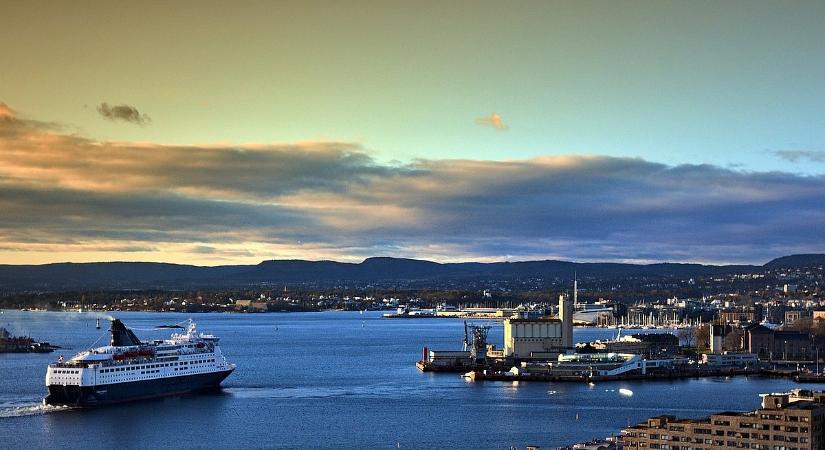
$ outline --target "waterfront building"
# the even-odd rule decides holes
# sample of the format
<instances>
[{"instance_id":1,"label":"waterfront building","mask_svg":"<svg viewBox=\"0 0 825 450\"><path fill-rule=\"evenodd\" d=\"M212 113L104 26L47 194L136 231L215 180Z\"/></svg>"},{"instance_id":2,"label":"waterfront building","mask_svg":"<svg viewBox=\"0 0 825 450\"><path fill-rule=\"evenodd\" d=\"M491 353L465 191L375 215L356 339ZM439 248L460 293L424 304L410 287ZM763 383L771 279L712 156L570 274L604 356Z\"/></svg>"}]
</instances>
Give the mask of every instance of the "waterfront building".
<instances>
[{"instance_id":1,"label":"waterfront building","mask_svg":"<svg viewBox=\"0 0 825 450\"><path fill-rule=\"evenodd\" d=\"M504 323L504 356L519 359L552 359L558 356L563 350L564 346L562 321L554 318L540 318L538 319L507 319Z\"/></svg>"},{"instance_id":2,"label":"waterfront building","mask_svg":"<svg viewBox=\"0 0 825 450\"><path fill-rule=\"evenodd\" d=\"M689 364L689 358L670 358L648 359L636 354L593 353L585 354L577 353L559 354L557 362L529 362L523 361L519 367L513 367L509 372L515 376L549 376L561 378L584 380L593 377L611 377L635 375L683 373Z\"/></svg>"},{"instance_id":3,"label":"waterfront building","mask_svg":"<svg viewBox=\"0 0 825 450\"><path fill-rule=\"evenodd\" d=\"M473 362L470 351L452 351L430 350L424 347L422 360L433 370L443 369L464 368L469 369L473 367Z\"/></svg>"},{"instance_id":4,"label":"waterfront building","mask_svg":"<svg viewBox=\"0 0 825 450\"><path fill-rule=\"evenodd\" d=\"M753 353L743 352L727 352L727 351L720 354L706 353L702 355L702 363L710 366L723 367L741 367L746 366L755 367L758 363L757 355Z\"/></svg>"},{"instance_id":5,"label":"waterfront building","mask_svg":"<svg viewBox=\"0 0 825 450\"><path fill-rule=\"evenodd\" d=\"M816 353L816 347L812 342L809 334L793 330L774 330L762 325L752 325L744 328L744 351L757 354L760 359L771 360L811 360Z\"/></svg>"},{"instance_id":6,"label":"waterfront building","mask_svg":"<svg viewBox=\"0 0 825 450\"><path fill-rule=\"evenodd\" d=\"M519 359L555 359L560 354L573 348L573 302L565 295L561 295L559 301L559 318L512 318L504 320L504 356Z\"/></svg>"},{"instance_id":7,"label":"waterfront building","mask_svg":"<svg viewBox=\"0 0 825 450\"><path fill-rule=\"evenodd\" d=\"M720 412L703 419L680 419L666 415L653 417L642 423L622 429L622 440L624 449L706 450L728 448L745 448L763 450L812 450L825 448L825 392L816 392L797 390L789 393L763 394L761 408L751 412Z\"/></svg>"}]
</instances>

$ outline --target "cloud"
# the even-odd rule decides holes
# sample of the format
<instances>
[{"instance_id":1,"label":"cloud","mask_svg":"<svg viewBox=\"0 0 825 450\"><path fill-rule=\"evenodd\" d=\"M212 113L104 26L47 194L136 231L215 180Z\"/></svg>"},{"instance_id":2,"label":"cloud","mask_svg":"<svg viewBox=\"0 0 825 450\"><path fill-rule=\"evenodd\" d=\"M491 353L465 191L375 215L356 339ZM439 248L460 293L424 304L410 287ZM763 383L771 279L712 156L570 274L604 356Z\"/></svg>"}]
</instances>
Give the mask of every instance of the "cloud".
<instances>
[{"instance_id":1,"label":"cloud","mask_svg":"<svg viewBox=\"0 0 825 450\"><path fill-rule=\"evenodd\" d=\"M16 117L16 113L9 107L4 103L0 102L0 118L8 118L10 119Z\"/></svg>"},{"instance_id":2,"label":"cloud","mask_svg":"<svg viewBox=\"0 0 825 450\"><path fill-rule=\"evenodd\" d=\"M443 261L556 258L607 261L763 262L782 254L825 251L825 177L773 172L749 172L709 165L665 165L640 159L599 156L552 156L512 161L420 160L405 164L380 164L358 145L344 142L307 142L259 145L166 145L100 141L60 131L59 127L7 115L0 125L0 261L134 259L197 263L252 262L272 258L296 258L354 260L376 255L431 258Z\"/></svg>"},{"instance_id":3,"label":"cloud","mask_svg":"<svg viewBox=\"0 0 825 450\"><path fill-rule=\"evenodd\" d=\"M475 120L476 124L484 126L490 126L500 131L504 131L510 128L508 125L504 123L499 113L493 112L491 115L477 118Z\"/></svg>"},{"instance_id":4,"label":"cloud","mask_svg":"<svg viewBox=\"0 0 825 450\"><path fill-rule=\"evenodd\" d=\"M145 125L151 122L151 118L146 114L142 114L134 107L126 104L114 105L110 105L105 102L98 105L97 110L100 115L105 118L112 121L122 121L141 125Z\"/></svg>"},{"instance_id":5,"label":"cloud","mask_svg":"<svg viewBox=\"0 0 825 450\"><path fill-rule=\"evenodd\" d=\"M774 152L775 155L782 159L792 162L799 162L803 161L816 162L825 162L825 150L779 150Z\"/></svg>"}]
</instances>

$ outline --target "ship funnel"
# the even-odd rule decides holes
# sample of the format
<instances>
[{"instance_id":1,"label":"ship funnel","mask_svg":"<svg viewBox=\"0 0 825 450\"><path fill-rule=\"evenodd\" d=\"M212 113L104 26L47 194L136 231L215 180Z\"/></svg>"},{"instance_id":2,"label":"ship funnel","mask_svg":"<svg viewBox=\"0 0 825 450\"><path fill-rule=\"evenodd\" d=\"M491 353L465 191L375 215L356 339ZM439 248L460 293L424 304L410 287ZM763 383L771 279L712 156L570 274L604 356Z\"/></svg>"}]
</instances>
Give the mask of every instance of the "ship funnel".
<instances>
[{"instance_id":1,"label":"ship funnel","mask_svg":"<svg viewBox=\"0 0 825 450\"><path fill-rule=\"evenodd\" d=\"M110 334L111 332L111 339L110 346L134 346L141 345L141 341L137 337L130 329L126 328L124 324L118 319L113 319L111 322Z\"/></svg>"}]
</instances>

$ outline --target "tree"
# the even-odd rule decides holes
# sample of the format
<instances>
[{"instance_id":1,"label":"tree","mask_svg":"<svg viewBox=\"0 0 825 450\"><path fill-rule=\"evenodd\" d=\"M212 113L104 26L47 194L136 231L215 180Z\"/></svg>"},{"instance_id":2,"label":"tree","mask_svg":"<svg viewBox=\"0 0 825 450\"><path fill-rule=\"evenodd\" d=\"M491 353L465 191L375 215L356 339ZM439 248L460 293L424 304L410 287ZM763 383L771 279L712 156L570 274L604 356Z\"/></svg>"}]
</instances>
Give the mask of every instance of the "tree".
<instances>
[{"instance_id":1,"label":"tree","mask_svg":"<svg viewBox=\"0 0 825 450\"><path fill-rule=\"evenodd\" d=\"M679 339L680 343L684 343L685 346L689 347L693 347L697 345L697 328L693 327L688 327L679 329L677 335Z\"/></svg>"},{"instance_id":2,"label":"tree","mask_svg":"<svg viewBox=\"0 0 825 450\"><path fill-rule=\"evenodd\" d=\"M731 330L724 338L724 348L727 350L738 351L742 349L742 346L744 334L743 329L736 327Z\"/></svg>"},{"instance_id":3,"label":"tree","mask_svg":"<svg viewBox=\"0 0 825 450\"><path fill-rule=\"evenodd\" d=\"M696 336L695 336L697 348L702 349L708 349L710 346L710 324L701 324L696 330Z\"/></svg>"}]
</instances>

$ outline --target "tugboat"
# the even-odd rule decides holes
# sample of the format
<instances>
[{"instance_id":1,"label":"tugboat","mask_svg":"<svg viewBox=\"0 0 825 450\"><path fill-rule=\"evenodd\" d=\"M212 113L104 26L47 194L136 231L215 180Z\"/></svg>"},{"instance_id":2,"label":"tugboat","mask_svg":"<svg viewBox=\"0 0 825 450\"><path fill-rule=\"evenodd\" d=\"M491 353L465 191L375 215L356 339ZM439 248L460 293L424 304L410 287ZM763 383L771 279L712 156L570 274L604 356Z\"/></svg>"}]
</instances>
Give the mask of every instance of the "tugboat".
<instances>
[{"instance_id":1,"label":"tugboat","mask_svg":"<svg viewBox=\"0 0 825 450\"><path fill-rule=\"evenodd\" d=\"M70 406L91 407L136 400L217 390L224 379L233 372L236 366L227 362L218 344L219 338L209 334L198 333L194 322L189 319L186 334L172 334L171 339L143 342L118 319L112 319L110 330L111 338L110 345L81 352L64 362L62 356L47 368L45 382L49 393L44 399L44 404Z\"/></svg>"}]
</instances>

